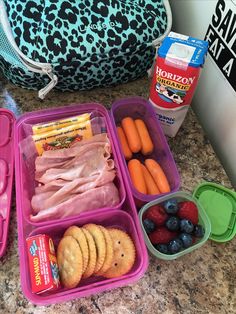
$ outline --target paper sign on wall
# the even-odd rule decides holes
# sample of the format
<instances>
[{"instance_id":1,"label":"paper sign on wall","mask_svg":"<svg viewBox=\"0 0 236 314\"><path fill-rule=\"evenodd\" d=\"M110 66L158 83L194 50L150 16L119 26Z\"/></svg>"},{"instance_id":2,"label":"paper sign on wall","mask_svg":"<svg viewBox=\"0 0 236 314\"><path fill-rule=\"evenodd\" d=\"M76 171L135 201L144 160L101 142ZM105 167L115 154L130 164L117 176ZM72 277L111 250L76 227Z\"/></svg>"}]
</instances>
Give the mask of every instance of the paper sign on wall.
<instances>
[{"instance_id":1,"label":"paper sign on wall","mask_svg":"<svg viewBox=\"0 0 236 314\"><path fill-rule=\"evenodd\" d=\"M208 28L205 38L209 43L209 47L208 51L211 56L225 77L231 85L236 92L236 3L232 0L218 0L217 5L216 3L215 11L211 19L211 23Z\"/></svg>"}]
</instances>

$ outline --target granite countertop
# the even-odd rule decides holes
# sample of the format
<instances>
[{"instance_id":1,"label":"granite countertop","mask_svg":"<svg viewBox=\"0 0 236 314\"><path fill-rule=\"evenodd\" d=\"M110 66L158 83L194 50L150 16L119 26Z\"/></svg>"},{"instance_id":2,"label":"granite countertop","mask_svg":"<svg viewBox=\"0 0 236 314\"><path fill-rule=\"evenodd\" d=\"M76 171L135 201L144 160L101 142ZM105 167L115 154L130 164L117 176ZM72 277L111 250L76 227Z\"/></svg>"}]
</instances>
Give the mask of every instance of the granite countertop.
<instances>
[{"instance_id":1,"label":"granite countertop","mask_svg":"<svg viewBox=\"0 0 236 314\"><path fill-rule=\"evenodd\" d=\"M149 267L145 274L137 283L121 288L65 303L45 307L31 305L21 292L18 255L15 198L15 191L13 197L9 235L8 248L6 254L0 261L0 312L5 314L10 313L75 313L92 314L96 313L109 314L123 314L178 313L236 313L236 294L235 290L236 274L235 270L236 250L236 239L224 244L218 244L209 240L203 247L177 260L168 262L156 259L150 256ZM169 144L173 153L181 178L181 190L191 193L196 185L205 180L214 181L232 189L230 183L209 142L197 120L193 112L190 110L176 138L169 140ZM127 84L110 88L71 93L51 92L45 101L39 101L36 91L30 91L18 88L0 78L0 107L11 109L18 115L22 113L53 106L60 106L71 103L98 102L108 107L113 101L128 96L137 95L148 98L149 82L146 77Z\"/></svg>"}]
</instances>

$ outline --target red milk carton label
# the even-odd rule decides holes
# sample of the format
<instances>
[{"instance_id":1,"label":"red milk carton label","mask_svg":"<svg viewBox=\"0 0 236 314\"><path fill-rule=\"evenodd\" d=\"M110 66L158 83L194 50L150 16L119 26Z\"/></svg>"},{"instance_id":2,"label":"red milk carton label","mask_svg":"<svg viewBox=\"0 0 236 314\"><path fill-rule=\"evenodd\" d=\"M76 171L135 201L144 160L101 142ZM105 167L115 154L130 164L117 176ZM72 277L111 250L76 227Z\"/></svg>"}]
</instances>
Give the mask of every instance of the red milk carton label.
<instances>
[{"instance_id":1,"label":"red milk carton label","mask_svg":"<svg viewBox=\"0 0 236 314\"><path fill-rule=\"evenodd\" d=\"M200 68L196 68L188 66L186 70L180 69L175 67L170 63L166 62L166 59L158 56L156 62L155 72L155 76L152 87L150 93L150 98L153 103L157 103L160 107L173 109L188 105L190 104L197 84L200 72Z\"/></svg>"},{"instance_id":2,"label":"red milk carton label","mask_svg":"<svg viewBox=\"0 0 236 314\"><path fill-rule=\"evenodd\" d=\"M172 32L166 37L158 50L150 92L149 100L153 105L163 128L165 134L169 136L174 136L177 132L184 119L196 88L200 74L201 68L204 63L206 52L207 54L208 43L205 41L179 34Z\"/></svg>"},{"instance_id":3,"label":"red milk carton label","mask_svg":"<svg viewBox=\"0 0 236 314\"><path fill-rule=\"evenodd\" d=\"M26 239L27 245L31 282L32 292L37 294L42 293L49 290L56 289L60 286L59 277L58 267L54 247L53 241L49 236L42 234L43 235L38 235L30 237Z\"/></svg>"}]
</instances>

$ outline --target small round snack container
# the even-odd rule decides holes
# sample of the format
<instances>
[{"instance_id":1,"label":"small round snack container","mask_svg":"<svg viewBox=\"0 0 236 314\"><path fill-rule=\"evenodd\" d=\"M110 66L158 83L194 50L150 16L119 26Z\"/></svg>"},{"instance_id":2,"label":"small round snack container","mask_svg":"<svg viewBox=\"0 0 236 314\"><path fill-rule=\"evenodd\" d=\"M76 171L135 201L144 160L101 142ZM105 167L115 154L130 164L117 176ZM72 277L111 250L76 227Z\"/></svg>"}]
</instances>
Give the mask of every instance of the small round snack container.
<instances>
[{"instance_id":1,"label":"small round snack container","mask_svg":"<svg viewBox=\"0 0 236 314\"><path fill-rule=\"evenodd\" d=\"M201 247L208 239L211 233L211 223L204 209L198 201L197 199L187 193L179 191L181 192L175 192L152 201L144 205L139 212L139 217L141 226L143 231L144 237L145 242L150 253L156 257L165 260L172 260L176 259L193 251ZM155 205L160 205L164 202L173 199L177 200L178 203L184 201L191 201L197 205L198 211L199 220L198 222L205 230L204 236L196 241L191 247L184 249L179 252L175 254L164 254L158 251L152 244L147 233L146 232L143 225L143 216L146 211L151 207Z\"/></svg>"}]
</instances>

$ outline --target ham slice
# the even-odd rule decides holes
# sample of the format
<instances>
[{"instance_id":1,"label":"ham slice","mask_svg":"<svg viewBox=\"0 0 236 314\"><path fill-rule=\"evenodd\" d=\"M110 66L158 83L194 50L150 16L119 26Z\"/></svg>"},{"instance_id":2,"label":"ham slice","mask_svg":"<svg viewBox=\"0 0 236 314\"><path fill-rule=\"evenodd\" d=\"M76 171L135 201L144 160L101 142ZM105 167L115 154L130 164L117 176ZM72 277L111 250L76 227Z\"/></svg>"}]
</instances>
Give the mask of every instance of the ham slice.
<instances>
[{"instance_id":1,"label":"ham slice","mask_svg":"<svg viewBox=\"0 0 236 314\"><path fill-rule=\"evenodd\" d=\"M35 179L38 181L39 178L49 169L56 167L63 167L63 165L69 160L66 160L58 159L58 162L55 158L55 160L46 158L42 158L42 156L36 158L35 165L36 170L35 171ZM41 159L38 159L39 158Z\"/></svg>"},{"instance_id":2,"label":"ham slice","mask_svg":"<svg viewBox=\"0 0 236 314\"><path fill-rule=\"evenodd\" d=\"M69 163L70 169L67 164L59 168L55 168L49 169L38 179L38 181L45 184L51 181L58 179L67 180L67 181L75 179L81 177L91 176L101 172L105 168L112 169L114 166L113 162L110 161L108 162L104 155L106 151L101 146L98 150L95 146L93 148L87 151L82 155L74 158L74 163L71 162Z\"/></svg>"},{"instance_id":3,"label":"ham slice","mask_svg":"<svg viewBox=\"0 0 236 314\"><path fill-rule=\"evenodd\" d=\"M78 194L70 198L66 201L53 207L50 207L44 210L42 210L35 216L31 215L31 221L34 222L46 221L52 219L56 219L63 218L80 214L82 212L101 208L106 207L113 207L119 203L119 194L117 189L113 182L109 183L97 188L91 189L81 194Z\"/></svg>"},{"instance_id":4,"label":"ham slice","mask_svg":"<svg viewBox=\"0 0 236 314\"><path fill-rule=\"evenodd\" d=\"M111 207L117 205L119 201L119 193L117 188L113 183L116 174L114 162L111 156L111 146L106 133L96 135L92 138L77 142L73 146L69 148L50 151L46 151L40 156L36 158L35 165L35 179L39 182L39 186L35 188L35 194L32 198L31 203L33 214L30 219L34 222L60 218L78 214L83 211L105 207Z\"/></svg>"},{"instance_id":5,"label":"ham slice","mask_svg":"<svg viewBox=\"0 0 236 314\"><path fill-rule=\"evenodd\" d=\"M75 194L80 194L85 192L96 187L102 186L108 183L113 181L116 175L114 170L110 171L105 169L101 173L96 175L83 178L79 178L68 182L63 184L57 191L53 190L54 187L49 184L45 185L43 192L34 195L32 199L31 203L34 213L38 213L38 212L47 208L52 207L65 201Z\"/></svg>"},{"instance_id":6,"label":"ham slice","mask_svg":"<svg viewBox=\"0 0 236 314\"><path fill-rule=\"evenodd\" d=\"M54 192L58 190L62 187L67 183L65 180L57 179L59 180L54 180L44 185L45 184L39 184L35 189L35 194L38 194L43 193L49 191L54 191Z\"/></svg>"},{"instance_id":7,"label":"ham slice","mask_svg":"<svg viewBox=\"0 0 236 314\"><path fill-rule=\"evenodd\" d=\"M97 150L103 150L104 154L104 158L108 159L111 155L111 151L110 144L109 140L106 134L100 134L93 137L101 141L98 141L89 139L78 142L71 148L63 149L52 151L45 151L42 156L37 156L35 163L35 179L41 182L40 179L43 174L48 170L55 168L69 168L76 165L78 160L82 164L81 159L86 160L84 159L91 158L87 155Z\"/></svg>"}]
</instances>

